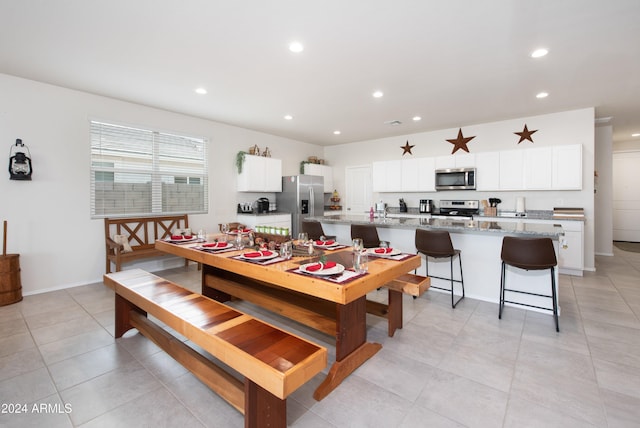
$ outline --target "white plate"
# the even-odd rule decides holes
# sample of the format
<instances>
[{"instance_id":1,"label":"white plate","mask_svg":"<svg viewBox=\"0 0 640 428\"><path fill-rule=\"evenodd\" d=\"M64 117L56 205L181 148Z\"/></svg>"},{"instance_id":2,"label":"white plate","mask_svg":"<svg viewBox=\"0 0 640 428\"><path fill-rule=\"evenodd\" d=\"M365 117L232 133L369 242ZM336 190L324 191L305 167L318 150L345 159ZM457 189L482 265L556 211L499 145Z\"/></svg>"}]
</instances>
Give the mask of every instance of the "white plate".
<instances>
[{"instance_id":1,"label":"white plate","mask_svg":"<svg viewBox=\"0 0 640 428\"><path fill-rule=\"evenodd\" d=\"M257 257L246 257L243 253L240 257L246 260L249 260L260 261L272 259L276 257L278 257L279 254L275 251L269 251L272 253L269 255L265 255Z\"/></svg>"},{"instance_id":2,"label":"white plate","mask_svg":"<svg viewBox=\"0 0 640 428\"><path fill-rule=\"evenodd\" d=\"M328 275L332 275L342 273L345 269L344 265L338 264L332 268L313 271L308 271L307 268L309 266L315 265L318 263L306 263L308 264L301 265L299 269L303 272L314 275L319 275L323 276Z\"/></svg>"},{"instance_id":3,"label":"white plate","mask_svg":"<svg viewBox=\"0 0 640 428\"><path fill-rule=\"evenodd\" d=\"M196 241L198 240L197 236L192 236L191 238L187 239L171 239L170 237L166 239L167 242L174 243L186 243Z\"/></svg>"},{"instance_id":4,"label":"white plate","mask_svg":"<svg viewBox=\"0 0 640 428\"><path fill-rule=\"evenodd\" d=\"M220 242L215 246L211 246L206 244L202 244L202 248L210 250L218 250L227 249L234 246L233 245L233 244L227 242L225 243Z\"/></svg>"},{"instance_id":5,"label":"white plate","mask_svg":"<svg viewBox=\"0 0 640 428\"><path fill-rule=\"evenodd\" d=\"M241 231L239 230L233 230L228 232L229 235L233 235L235 236L239 233L243 235L244 235L248 234L253 231L250 229L246 229Z\"/></svg>"},{"instance_id":6,"label":"white plate","mask_svg":"<svg viewBox=\"0 0 640 428\"><path fill-rule=\"evenodd\" d=\"M331 248L336 246L340 246L340 244L335 241L333 241L333 243L329 245L318 245L315 240L313 243L314 247L319 248ZM325 242L327 242L326 240Z\"/></svg>"},{"instance_id":7,"label":"white plate","mask_svg":"<svg viewBox=\"0 0 640 428\"><path fill-rule=\"evenodd\" d=\"M367 253L374 256L392 256L401 254L401 252L399 249L393 248L392 247L391 252L387 253L378 253L374 250L381 248L377 247L379 248L371 248L367 249Z\"/></svg>"}]
</instances>

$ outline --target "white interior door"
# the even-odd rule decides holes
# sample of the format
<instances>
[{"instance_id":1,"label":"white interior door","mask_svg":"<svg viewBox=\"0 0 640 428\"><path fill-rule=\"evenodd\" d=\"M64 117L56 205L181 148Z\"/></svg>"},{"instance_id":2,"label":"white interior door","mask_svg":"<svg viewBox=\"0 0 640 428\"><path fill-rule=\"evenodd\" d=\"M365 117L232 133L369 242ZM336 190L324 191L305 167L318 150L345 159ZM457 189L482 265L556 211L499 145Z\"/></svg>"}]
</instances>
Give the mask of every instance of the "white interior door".
<instances>
[{"instance_id":1,"label":"white interior door","mask_svg":"<svg viewBox=\"0 0 640 428\"><path fill-rule=\"evenodd\" d=\"M640 242L640 223L638 220L640 217L640 187L637 182L638 170L640 167L640 151L635 152L622 152L613 154L613 239L617 241L623 241Z\"/></svg>"},{"instance_id":2,"label":"white interior door","mask_svg":"<svg viewBox=\"0 0 640 428\"><path fill-rule=\"evenodd\" d=\"M373 205L372 200L372 185L371 166L354 166L346 167L345 172L346 196L346 215L352 215L363 214L368 211Z\"/></svg>"}]
</instances>

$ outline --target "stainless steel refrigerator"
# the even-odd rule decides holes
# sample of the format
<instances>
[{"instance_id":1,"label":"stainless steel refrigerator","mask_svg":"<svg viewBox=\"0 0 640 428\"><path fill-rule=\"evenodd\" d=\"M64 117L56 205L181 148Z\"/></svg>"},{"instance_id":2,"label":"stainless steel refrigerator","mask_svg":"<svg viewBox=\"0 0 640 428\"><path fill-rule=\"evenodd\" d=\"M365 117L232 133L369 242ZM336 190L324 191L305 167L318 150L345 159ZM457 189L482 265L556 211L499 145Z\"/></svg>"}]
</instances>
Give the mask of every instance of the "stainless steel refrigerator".
<instances>
[{"instance_id":1,"label":"stainless steel refrigerator","mask_svg":"<svg viewBox=\"0 0 640 428\"><path fill-rule=\"evenodd\" d=\"M276 193L277 210L280 211L290 212L292 215L292 225L291 236L295 238L301 230L301 225L304 218L315 216L322 216L324 213L324 179L322 176L306 175L298 175L296 176L286 176L282 177L282 193Z\"/></svg>"}]
</instances>

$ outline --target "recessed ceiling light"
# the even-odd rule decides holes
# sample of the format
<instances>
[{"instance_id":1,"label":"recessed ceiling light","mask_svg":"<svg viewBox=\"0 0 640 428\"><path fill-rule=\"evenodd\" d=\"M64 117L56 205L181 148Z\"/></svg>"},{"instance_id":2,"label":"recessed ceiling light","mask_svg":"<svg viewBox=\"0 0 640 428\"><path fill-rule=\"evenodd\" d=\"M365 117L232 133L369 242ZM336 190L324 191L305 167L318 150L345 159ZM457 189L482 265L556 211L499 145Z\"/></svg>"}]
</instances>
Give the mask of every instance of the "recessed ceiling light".
<instances>
[{"instance_id":1,"label":"recessed ceiling light","mask_svg":"<svg viewBox=\"0 0 640 428\"><path fill-rule=\"evenodd\" d=\"M374 92L373 92L372 96L375 98L380 98L384 96L382 95L384 95L382 91L378 90Z\"/></svg>"},{"instance_id":2,"label":"recessed ceiling light","mask_svg":"<svg viewBox=\"0 0 640 428\"><path fill-rule=\"evenodd\" d=\"M304 46L299 42L293 42L289 44L289 49L291 52L298 53L302 52L304 50Z\"/></svg>"},{"instance_id":3,"label":"recessed ceiling light","mask_svg":"<svg viewBox=\"0 0 640 428\"><path fill-rule=\"evenodd\" d=\"M541 99L544 98L548 97L549 94L546 92L541 92L537 94L536 97L537 98Z\"/></svg>"},{"instance_id":4,"label":"recessed ceiling light","mask_svg":"<svg viewBox=\"0 0 640 428\"><path fill-rule=\"evenodd\" d=\"M292 120L293 118L293 116L288 114L284 116L284 119L287 120Z\"/></svg>"},{"instance_id":5,"label":"recessed ceiling light","mask_svg":"<svg viewBox=\"0 0 640 428\"><path fill-rule=\"evenodd\" d=\"M544 48L539 48L532 52L531 55L532 58L538 58L546 56L548 54L548 50Z\"/></svg>"},{"instance_id":6,"label":"recessed ceiling light","mask_svg":"<svg viewBox=\"0 0 640 428\"><path fill-rule=\"evenodd\" d=\"M333 131L333 134L336 135L340 135L341 133L341 131L340 130L337 130Z\"/></svg>"},{"instance_id":7,"label":"recessed ceiling light","mask_svg":"<svg viewBox=\"0 0 640 428\"><path fill-rule=\"evenodd\" d=\"M411 119L414 121L420 121L422 118L419 116L415 116Z\"/></svg>"},{"instance_id":8,"label":"recessed ceiling light","mask_svg":"<svg viewBox=\"0 0 640 428\"><path fill-rule=\"evenodd\" d=\"M198 94L203 95L207 94L207 90L204 88L200 87L196 89L195 88L195 92Z\"/></svg>"},{"instance_id":9,"label":"recessed ceiling light","mask_svg":"<svg viewBox=\"0 0 640 428\"><path fill-rule=\"evenodd\" d=\"M640 137L640 133L634 133L630 135L633 137Z\"/></svg>"}]
</instances>

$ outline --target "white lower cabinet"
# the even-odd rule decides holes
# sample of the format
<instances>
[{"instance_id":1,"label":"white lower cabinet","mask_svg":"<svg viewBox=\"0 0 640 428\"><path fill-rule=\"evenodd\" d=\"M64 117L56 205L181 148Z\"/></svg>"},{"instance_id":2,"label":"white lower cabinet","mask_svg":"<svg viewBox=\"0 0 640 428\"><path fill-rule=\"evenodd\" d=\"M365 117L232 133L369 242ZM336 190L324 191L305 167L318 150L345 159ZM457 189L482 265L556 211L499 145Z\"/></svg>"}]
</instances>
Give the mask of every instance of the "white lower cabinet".
<instances>
[{"instance_id":1,"label":"white lower cabinet","mask_svg":"<svg viewBox=\"0 0 640 428\"><path fill-rule=\"evenodd\" d=\"M584 224L582 221L568 220L560 220L554 219L550 220L513 218L509 217L474 217L474 220L480 221L497 222L512 222L558 224L563 228L564 236L559 239L559 248L557 256L558 266L561 273L579 276L583 276L584 266Z\"/></svg>"},{"instance_id":2,"label":"white lower cabinet","mask_svg":"<svg viewBox=\"0 0 640 428\"><path fill-rule=\"evenodd\" d=\"M279 227L285 227L291 229L291 214L262 214L258 215L248 214L237 214L237 221L252 229L259 225Z\"/></svg>"}]
</instances>

